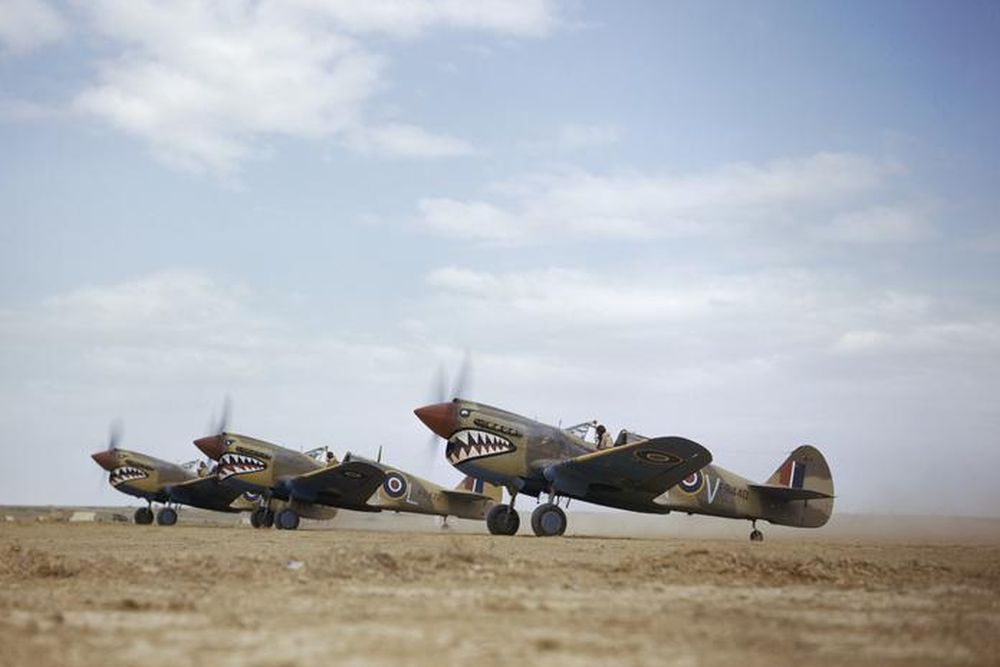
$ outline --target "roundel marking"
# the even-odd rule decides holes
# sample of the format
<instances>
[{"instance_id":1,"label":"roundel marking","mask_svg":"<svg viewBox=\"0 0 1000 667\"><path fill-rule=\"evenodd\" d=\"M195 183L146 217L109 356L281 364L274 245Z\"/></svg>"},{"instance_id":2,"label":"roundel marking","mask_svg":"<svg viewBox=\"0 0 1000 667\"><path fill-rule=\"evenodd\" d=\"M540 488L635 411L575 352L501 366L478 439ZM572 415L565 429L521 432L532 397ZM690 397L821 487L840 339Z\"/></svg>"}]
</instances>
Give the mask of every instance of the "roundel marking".
<instances>
[{"instance_id":1,"label":"roundel marking","mask_svg":"<svg viewBox=\"0 0 1000 667\"><path fill-rule=\"evenodd\" d=\"M671 454L651 449L637 451L635 454L636 457L645 462L655 464L675 464L680 462L679 458Z\"/></svg>"},{"instance_id":2,"label":"roundel marking","mask_svg":"<svg viewBox=\"0 0 1000 667\"><path fill-rule=\"evenodd\" d=\"M243 492L244 499L251 502L255 502L259 499L260 495L259 493L249 492Z\"/></svg>"},{"instance_id":3,"label":"roundel marking","mask_svg":"<svg viewBox=\"0 0 1000 667\"><path fill-rule=\"evenodd\" d=\"M390 497L396 499L403 497L406 493L407 489L407 480L400 474L395 472L391 472L387 474L383 484L383 488L386 494Z\"/></svg>"},{"instance_id":4,"label":"roundel marking","mask_svg":"<svg viewBox=\"0 0 1000 667\"><path fill-rule=\"evenodd\" d=\"M690 495L695 495L700 491L704 483L704 478L700 471L695 471L679 482L677 486L683 492Z\"/></svg>"}]
</instances>

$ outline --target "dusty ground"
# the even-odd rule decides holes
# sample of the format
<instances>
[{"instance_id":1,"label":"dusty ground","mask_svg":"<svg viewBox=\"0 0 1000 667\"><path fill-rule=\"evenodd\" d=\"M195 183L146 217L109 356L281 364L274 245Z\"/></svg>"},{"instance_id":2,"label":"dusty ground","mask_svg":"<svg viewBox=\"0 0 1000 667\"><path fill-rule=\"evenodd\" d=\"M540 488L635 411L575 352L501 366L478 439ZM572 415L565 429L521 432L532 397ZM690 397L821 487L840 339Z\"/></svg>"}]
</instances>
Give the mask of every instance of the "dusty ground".
<instances>
[{"instance_id":1,"label":"dusty ground","mask_svg":"<svg viewBox=\"0 0 1000 667\"><path fill-rule=\"evenodd\" d=\"M550 665L998 665L1000 656L1000 545L823 540L821 531L752 545L745 539L672 539L492 537L426 527L408 533L347 530L256 531L242 526L180 525L170 528L128 524L0 523L0 665L296 665Z\"/></svg>"}]
</instances>

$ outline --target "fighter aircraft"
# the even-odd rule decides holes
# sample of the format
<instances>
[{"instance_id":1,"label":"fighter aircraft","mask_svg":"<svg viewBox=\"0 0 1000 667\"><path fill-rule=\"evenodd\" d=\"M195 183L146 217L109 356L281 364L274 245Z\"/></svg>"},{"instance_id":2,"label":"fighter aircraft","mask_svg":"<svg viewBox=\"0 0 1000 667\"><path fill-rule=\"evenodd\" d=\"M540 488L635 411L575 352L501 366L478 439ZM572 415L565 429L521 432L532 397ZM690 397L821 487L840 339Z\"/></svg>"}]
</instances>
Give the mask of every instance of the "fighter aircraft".
<instances>
[{"instance_id":1,"label":"fighter aircraft","mask_svg":"<svg viewBox=\"0 0 1000 667\"><path fill-rule=\"evenodd\" d=\"M293 530L299 526L299 517L315 511L328 511L332 507L368 512L387 510L482 520L492 505L501 500L501 489L466 480L456 489L450 490L382 463L348 453L342 463L331 455L321 459L252 437L226 432L196 440L195 445L209 457L218 461L216 476L223 485L240 491L260 494L260 504L250 517L254 527L274 527ZM273 503L285 500L287 507L275 511Z\"/></svg>"},{"instance_id":2,"label":"fighter aircraft","mask_svg":"<svg viewBox=\"0 0 1000 667\"><path fill-rule=\"evenodd\" d=\"M762 541L764 535L755 527L758 520L788 526L815 527L825 525L833 509L833 484L829 468L822 454L812 446L799 446L762 485L711 464L712 454L700 444L679 436L649 438L623 430L610 448L600 449L586 437L592 425L587 423L563 430L495 407L456 398L450 402L432 404L414 410L416 415L430 430L447 441L445 453L449 463L466 474L507 488L511 496L510 505L496 504L486 516L490 533L513 535L521 523L514 506L518 493L536 497L548 493L549 502L538 505L531 515L532 532L540 536L562 535L568 523L559 499L578 499L601 505L645 513L667 513L674 511L751 520L751 541Z\"/></svg>"},{"instance_id":3,"label":"fighter aircraft","mask_svg":"<svg viewBox=\"0 0 1000 667\"><path fill-rule=\"evenodd\" d=\"M160 525L168 526L176 524L178 516L176 506L185 505L223 512L251 511L256 506L238 490L223 486L214 476L199 476L193 466L182 466L144 454L119 448L113 436L108 448L92 455L93 459L103 468L109 472L109 483L118 491L146 500L148 506L138 508L134 515L135 524L150 525L154 519L153 502L164 504L155 514L155 520Z\"/></svg>"}]
</instances>

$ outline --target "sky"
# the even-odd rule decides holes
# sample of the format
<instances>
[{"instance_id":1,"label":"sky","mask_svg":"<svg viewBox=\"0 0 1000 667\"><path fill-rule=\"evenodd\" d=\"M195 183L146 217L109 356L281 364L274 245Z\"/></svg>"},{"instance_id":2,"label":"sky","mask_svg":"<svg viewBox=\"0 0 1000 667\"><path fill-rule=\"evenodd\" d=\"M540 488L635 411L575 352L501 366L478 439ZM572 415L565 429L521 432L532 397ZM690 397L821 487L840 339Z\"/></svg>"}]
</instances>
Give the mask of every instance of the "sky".
<instances>
[{"instance_id":1,"label":"sky","mask_svg":"<svg viewBox=\"0 0 1000 667\"><path fill-rule=\"evenodd\" d=\"M392 464L448 485L460 479L411 410L437 400L440 368L454 388L466 357L471 371L462 395L564 427L590 418L649 435L683 435L709 447L717 465L763 481L795 446L809 442L824 451L833 471L839 512L1000 516L1000 161L1000 5L994 2L653 2L390 0L85 1L0 0L0 504L121 504L88 454L105 447L111 422L123 423L122 446L178 462L198 457L191 440L208 433L227 396L233 403L231 430L301 449L320 445L370 456L381 446Z\"/></svg>"}]
</instances>

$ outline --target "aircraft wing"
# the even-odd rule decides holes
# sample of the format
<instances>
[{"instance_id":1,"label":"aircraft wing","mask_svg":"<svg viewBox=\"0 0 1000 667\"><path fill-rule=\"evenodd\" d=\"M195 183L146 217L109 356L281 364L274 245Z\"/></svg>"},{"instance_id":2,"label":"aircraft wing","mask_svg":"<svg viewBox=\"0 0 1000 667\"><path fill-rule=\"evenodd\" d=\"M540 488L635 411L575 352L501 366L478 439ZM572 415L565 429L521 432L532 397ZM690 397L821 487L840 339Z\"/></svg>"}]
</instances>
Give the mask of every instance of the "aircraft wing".
<instances>
[{"instance_id":1,"label":"aircraft wing","mask_svg":"<svg viewBox=\"0 0 1000 667\"><path fill-rule=\"evenodd\" d=\"M223 484L214 475L190 480L171 485L166 489L171 501L194 507L219 511L235 512L240 510L230 505L241 495L240 491Z\"/></svg>"},{"instance_id":2,"label":"aircraft wing","mask_svg":"<svg viewBox=\"0 0 1000 667\"><path fill-rule=\"evenodd\" d=\"M658 495L712 461L712 455L705 447L693 441L680 437L660 437L588 453L570 460L549 465L544 470L545 477L565 492L584 499L593 493L621 491L635 493Z\"/></svg>"},{"instance_id":3,"label":"aircraft wing","mask_svg":"<svg viewBox=\"0 0 1000 667\"><path fill-rule=\"evenodd\" d=\"M294 497L299 499L333 506L366 511L378 511L378 509L366 504L385 479L385 470L372 463L355 459L335 465L322 468L288 479L283 482Z\"/></svg>"},{"instance_id":4,"label":"aircraft wing","mask_svg":"<svg viewBox=\"0 0 1000 667\"><path fill-rule=\"evenodd\" d=\"M822 499L832 498L835 496L818 491L801 488L792 488L783 486L759 484L750 484L748 487L774 500L784 501L799 500Z\"/></svg>"}]
</instances>

